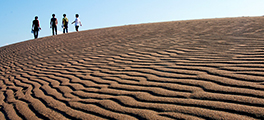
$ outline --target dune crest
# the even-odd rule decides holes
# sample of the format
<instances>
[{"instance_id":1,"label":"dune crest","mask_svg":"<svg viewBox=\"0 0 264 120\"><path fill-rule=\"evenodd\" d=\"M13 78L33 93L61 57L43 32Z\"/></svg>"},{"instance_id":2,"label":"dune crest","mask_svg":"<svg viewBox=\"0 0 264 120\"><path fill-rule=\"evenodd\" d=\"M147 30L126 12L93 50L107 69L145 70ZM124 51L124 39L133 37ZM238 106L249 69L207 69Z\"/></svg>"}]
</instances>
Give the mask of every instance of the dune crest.
<instances>
[{"instance_id":1,"label":"dune crest","mask_svg":"<svg viewBox=\"0 0 264 120\"><path fill-rule=\"evenodd\" d=\"M243 120L264 119L264 30L263 17L242 17L236 18L207 19L131 25L85 31L54 36L31 40L7 46L0 48L0 119L13 119L17 120L24 119L138 119L235 119Z\"/></svg>"}]
</instances>

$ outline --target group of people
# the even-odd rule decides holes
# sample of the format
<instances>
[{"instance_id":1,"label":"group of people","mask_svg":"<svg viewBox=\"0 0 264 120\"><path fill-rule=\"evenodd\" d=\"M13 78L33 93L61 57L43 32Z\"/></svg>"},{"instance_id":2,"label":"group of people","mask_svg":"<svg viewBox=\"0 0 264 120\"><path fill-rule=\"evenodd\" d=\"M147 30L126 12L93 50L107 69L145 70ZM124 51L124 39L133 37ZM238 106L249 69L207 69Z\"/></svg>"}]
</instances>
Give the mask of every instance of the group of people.
<instances>
[{"instance_id":1,"label":"group of people","mask_svg":"<svg viewBox=\"0 0 264 120\"><path fill-rule=\"evenodd\" d=\"M41 30L40 24L38 19L38 15L37 17L36 15L35 20L33 20L32 27L32 29L34 36L35 39L38 38L38 31ZM55 18L55 14L52 14L52 17L50 21L50 28L52 28L52 33L53 35L57 35L57 29L58 21L56 17ZM69 21L67 17L66 18L66 14L63 14L62 24L63 32L64 33L68 33L68 23ZM75 22L75 28L78 33L79 29L78 31L80 25L81 26L82 26L81 22L79 18L79 15L77 14L75 15L76 19L71 23L74 24Z\"/></svg>"}]
</instances>

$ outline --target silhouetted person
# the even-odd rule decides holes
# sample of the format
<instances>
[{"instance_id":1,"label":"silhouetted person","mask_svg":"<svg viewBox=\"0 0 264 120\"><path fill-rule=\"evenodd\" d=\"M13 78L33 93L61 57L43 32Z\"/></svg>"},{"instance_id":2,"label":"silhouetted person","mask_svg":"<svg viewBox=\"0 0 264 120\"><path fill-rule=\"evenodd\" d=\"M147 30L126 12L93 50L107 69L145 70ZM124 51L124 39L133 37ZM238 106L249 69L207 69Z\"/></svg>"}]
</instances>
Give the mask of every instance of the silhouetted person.
<instances>
[{"instance_id":1,"label":"silhouetted person","mask_svg":"<svg viewBox=\"0 0 264 120\"><path fill-rule=\"evenodd\" d=\"M57 26L58 22L56 17L55 19L55 14L52 14L52 17L50 23L50 27L51 25L53 35L55 35L56 34L57 36ZM55 33L54 34L54 32L55 32Z\"/></svg>"},{"instance_id":2,"label":"silhouetted person","mask_svg":"<svg viewBox=\"0 0 264 120\"><path fill-rule=\"evenodd\" d=\"M63 29L63 33L65 33L65 29L67 34L68 32L68 17L67 19L66 14L63 14L64 19L63 17L62 21Z\"/></svg>"},{"instance_id":3,"label":"silhouetted person","mask_svg":"<svg viewBox=\"0 0 264 120\"><path fill-rule=\"evenodd\" d=\"M35 39L39 38L38 37L38 31L41 30L38 18L38 16L35 16L35 20L33 20L32 29L34 36Z\"/></svg>"},{"instance_id":4,"label":"silhouetted person","mask_svg":"<svg viewBox=\"0 0 264 120\"><path fill-rule=\"evenodd\" d=\"M76 14L76 18L75 21L72 22L72 24L75 23L75 28L78 33L78 31L79 26L82 26L81 22L79 18L79 16L80 15Z\"/></svg>"}]
</instances>

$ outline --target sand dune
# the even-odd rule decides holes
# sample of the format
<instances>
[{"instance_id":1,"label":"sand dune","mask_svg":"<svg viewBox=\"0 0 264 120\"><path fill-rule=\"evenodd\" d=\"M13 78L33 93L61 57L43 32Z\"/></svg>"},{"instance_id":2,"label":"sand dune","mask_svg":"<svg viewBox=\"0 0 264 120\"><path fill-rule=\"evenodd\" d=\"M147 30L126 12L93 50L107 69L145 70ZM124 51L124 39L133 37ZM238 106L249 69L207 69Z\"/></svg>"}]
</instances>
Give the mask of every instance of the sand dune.
<instances>
[{"instance_id":1,"label":"sand dune","mask_svg":"<svg viewBox=\"0 0 264 120\"><path fill-rule=\"evenodd\" d=\"M0 119L18 120L23 119L87 119L91 120L96 119L147 119L151 120L156 119L219 119L241 120L264 119L264 17L242 17L238 18L207 19L131 25L92 30L47 37L6 46L0 48Z\"/></svg>"}]
</instances>

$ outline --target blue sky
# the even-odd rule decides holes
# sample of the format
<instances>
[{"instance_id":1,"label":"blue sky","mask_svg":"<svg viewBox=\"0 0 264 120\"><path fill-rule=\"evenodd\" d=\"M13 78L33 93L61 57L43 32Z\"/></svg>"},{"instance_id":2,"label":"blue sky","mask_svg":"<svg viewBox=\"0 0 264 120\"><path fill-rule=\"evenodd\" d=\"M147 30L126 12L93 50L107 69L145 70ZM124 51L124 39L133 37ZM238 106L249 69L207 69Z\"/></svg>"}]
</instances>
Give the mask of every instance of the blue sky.
<instances>
[{"instance_id":1,"label":"blue sky","mask_svg":"<svg viewBox=\"0 0 264 120\"><path fill-rule=\"evenodd\" d=\"M39 33L39 37L51 36L51 30L49 27L50 18L53 13L55 14L59 21L58 31L62 31L61 25L62 15L65 13L70 21L71 22L75 19L75 15L77 12L80 16L81 21L83 25L79 30L88 30L92 29L126 25L133 24L148 23L168 21L211 18L235 17L246 16L260 16L264 15L264 0L62 0L7 0L1 1L0 8L0 13L1 17L0 22L0 33L1 37L0 42L0 47L5 46L6 45L33 39L33 34L31 34L31 26L35 16L39 17L40 24L42 29ZM69 31L74 33L74 25L69 25Z\"/></svg>"}]
</instances>

